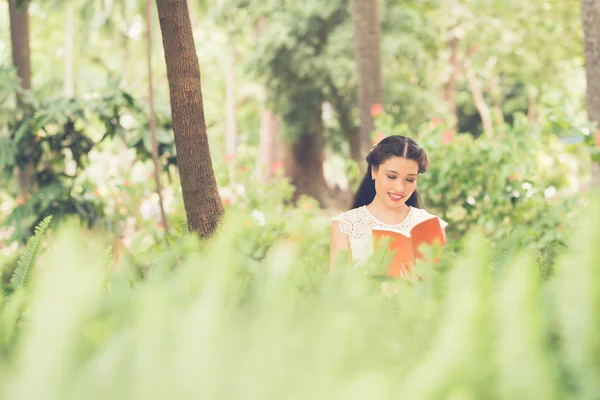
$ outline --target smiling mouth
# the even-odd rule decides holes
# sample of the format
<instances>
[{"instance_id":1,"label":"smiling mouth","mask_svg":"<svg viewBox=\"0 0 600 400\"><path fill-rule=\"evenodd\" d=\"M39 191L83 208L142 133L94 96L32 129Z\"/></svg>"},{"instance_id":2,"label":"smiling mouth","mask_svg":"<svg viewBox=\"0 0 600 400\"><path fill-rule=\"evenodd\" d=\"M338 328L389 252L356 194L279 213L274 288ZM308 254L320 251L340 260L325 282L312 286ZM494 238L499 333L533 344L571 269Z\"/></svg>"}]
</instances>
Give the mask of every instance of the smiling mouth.
<instances>
[{"instance_id":1,"label":"smiling mouth","mask_svg":"<svg viewBox=\"0 0 600 400\"><path fill-rule=\"evenodd\" d=\"M394 194L392 193L388 193L388 194L391 199L391 200L396 202L402 200L404 197L404 195Z\"/></svg>"}]
</instances>

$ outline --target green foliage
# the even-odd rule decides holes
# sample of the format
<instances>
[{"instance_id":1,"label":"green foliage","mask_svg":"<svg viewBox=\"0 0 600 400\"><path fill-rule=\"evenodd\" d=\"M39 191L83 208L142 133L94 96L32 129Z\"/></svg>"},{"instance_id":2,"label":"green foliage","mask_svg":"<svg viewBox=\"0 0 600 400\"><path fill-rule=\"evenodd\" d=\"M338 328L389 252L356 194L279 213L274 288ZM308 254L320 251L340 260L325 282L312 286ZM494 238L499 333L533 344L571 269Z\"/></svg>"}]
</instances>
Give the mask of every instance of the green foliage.
<instances>
[{"instance_id":1,"label":"green foliage","mask_svg":"<svg viewBox=\"0 0 600 400\"><path fill-rule=\"evenodd\" d=\"M89 155L94 149L99 150L107 139L120 139L129 147L135 149L140 161L151 159L151 143L146 110L127 92L120 89L117 81L109 82L103 93L71 99L61 97L39 99L32 97L26 101L23 114L14 114L12 105L7 103L0 107L0 115L12 115L0 129L6 129L6 135L0 135L0 165L4 178L9 182L16 171L25 178L6 188L15 195L19 193L19 204L5 221L16 228L11 240L23 240L29 236L36 225L50 214L60 219L68 215L77 215L91 227L104 217L102 205L93 193L96 187L93 183L81 177L88 164ZM164 114L158 112L157 119L158 128L159 156L167 171L170 165L176 165L175 145L170 134L172 123ZM0 85L12 86L3 82L10 81L9 77L0 77Z\"/></svg>"},{"instance_id":2,"label":"green foliage","mask_svg":"<svg viewBox=\"0 0 600 400\"><path fill-rule=\"evenodd\" d=\"M19 261L16 269L14 271L10 283L13 289L17 289L24 286L29 280L31 274L34 268L36 259L39 251L45 234L52 220L52 216L47 216L35 229L35 234L28 241L25 249Z\"/></svg>"},{"instance_id":3,"label":"green foliage","mask_svg":"<svg viewBox=\"0 0 600 400\"><path fill-rule=\"evenodd\" d=\"M556 256L566 248L566 238L571 232L573 216L571 212L584 203L585 199L560 194L570 183L571 165L577 163L578 153L573 154L569 146L560 142L546 126L540 127L530 124L521 117L517 118L513 126L506 129L505 136L489 139L482 137L475 139L471 134L460 134L455 137L438 121L422 127L415 135L406 125L394 125L392 116L384 112L376 121L377 130L382 135L401 134L413 137L428 152L429 168L419 179L419 186L425 207L449 222L448 233L451 240L457 240L473 229L478 229L488 237L495 239L496 246L504 246L506 239L515 234L540 255L539 266L549 273Z\"/></svg>"},{"instance_id":4,"label":"green foliage","mask_svg":"<svg viewBox=\"0 0 600 400\"><path fill-rule=\"evenodd\" d=\"M315 230L322 237L327 224L315 223L318 210L308 207L286 216L287 235L275 240L262 261L252 263L238 243L249 236L242 216L230 214L224 228L208 243L200 244L191 236L173 240L171 248L155 249L148 273L140 276L132 263L123 261L117 269L105 269L105 251L96 245L99 236L86 237L72 227L59 231L27 299L28 311L20 317L19 329L9 334L7 307L0 311L2 395L14 398L155 398L174 397L239 398L386 398L441 399L456 397L496 399L530 398L586 398L599 390L595 372L599 367L593 338L597 331L597 244L600 237L597 202L582 212L570 252L560 259L557 276L542 281L531 254L517 241L502 268L484 236L476 233L466 238L461 254L444 258L438 265L419 264L422 279L389 280L384 293L369 269L343 268L327 275L327 257L319 247L313 247ZM8 342L19 351L7 351Z\"/></svg>"}]
</instances>

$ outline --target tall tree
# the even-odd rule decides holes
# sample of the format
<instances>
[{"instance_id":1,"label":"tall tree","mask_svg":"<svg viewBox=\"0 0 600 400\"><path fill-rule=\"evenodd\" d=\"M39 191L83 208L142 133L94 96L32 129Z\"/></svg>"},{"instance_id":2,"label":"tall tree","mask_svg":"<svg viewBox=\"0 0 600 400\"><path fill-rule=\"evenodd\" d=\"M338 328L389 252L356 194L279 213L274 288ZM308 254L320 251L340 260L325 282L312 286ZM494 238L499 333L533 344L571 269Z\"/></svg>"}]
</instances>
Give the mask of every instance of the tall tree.
<instances>
[{"instance_id":1,"label":"tall tree","mask_svg":"<svg viewBox=\"0 0 600 400\"><path fill-rule=\"evenodd\" d=\"M581 15L584 34L584 42L585 64L587 83L586 101L588 114L590 120L600 125L600 0L581 0ZM600 187L600 164L596 162L592 162L592 187Z\"/></svg>"},{"instance_id":2,"label":"tall tree","mask_svg":"<svg viewBox=\"0 0 600 400\"><path fill-rule=\"evenodd\" d=\"M207 237L216 230L224 210L218 191L212 164L206 128L203 105L199 65L186 0L157 0L157 5L167 69L174 134L184 202L189 229L199 233L201 237Z\"/></svg>"},{"instance_id":3,"label":"tall tree","mask_svg":"<svg viewBox=\"0 0 600 400\"><path fill-rule=\"evenodd\" d=\"M360 113L360 136L351 135L350 142L352 157L361 160L372 143L370 136L374 128L374 123L371 111L373 104L382 102L382 83L380 18L378 4L378 0L351 0L351 12L354 31L354 43L355 55L358 77L358 94Z\"/></svg>"},{"instance_id":4,"label":"tall tree","mask_svg":"<svg viewBox=\"0 0 600 400\"><path fill-rule=\"evenodd\" d=\"M279 118L268 105L268 95L267 88L261 84L260 92L261 94L260 125L259 136L260 136L259 145L258 166L260 183L267 184L271 179L279 168L283 168L282 151L279 135L279 130L280 122ZM264 33L267 20L266 16L260 16L254 26L254 38L257 43L262 34Z\"/></svg>"},{"instance_id":5,"label":"tall tree","mask_svg":"<svg viewBox=\"0 0 600 400\"><path fill-rule=\"evenodd\" d=\"M13 63L15 67L23 89L31 89L31 72L30 49L29 7L29 0L8 0L9 8L10 29ZM31 187L34 182L35 166L31 160L26 160L19 164L17 170L17 177L21 196L28 197L30 192L35 188ZM16 99L17 107L21 109L24 105L21 96L17 92Z\"/></svg>"},{"instance_id":6,"label":"tall tree","mask_svg":"<svg viewBox=\"0 0 600 400\"><path fill-rule=\"evenodd\" d=\"M20 79L22 88L27 89L31 89L31 74L30 51L29 6L29 0L8 0L9 8L10 28L13 63ZM17 96L17 102L20 107L21 99Z\"/></svg>"}]
</instances>

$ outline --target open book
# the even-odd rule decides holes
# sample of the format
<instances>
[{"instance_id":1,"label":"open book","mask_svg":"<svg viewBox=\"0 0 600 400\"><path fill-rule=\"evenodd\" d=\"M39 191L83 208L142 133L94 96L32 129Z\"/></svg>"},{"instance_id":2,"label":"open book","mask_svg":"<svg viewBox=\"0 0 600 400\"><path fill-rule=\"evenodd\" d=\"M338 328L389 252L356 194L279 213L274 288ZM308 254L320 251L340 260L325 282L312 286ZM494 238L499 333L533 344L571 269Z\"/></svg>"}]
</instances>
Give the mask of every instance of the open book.
<instances>
[{"instance_id":1,"label":"open book","mask_svg":"<svg viewBox=\"0 0 600 400\"><path fill-rule=\"evenodd\" d=\"M390 237L391 241L389 247L390 251L395 251L392 261L388 268L390 276L395 277L401 276L412 269L416 259L422 259L423 255L419 251L419 246L424 243L431 244L438 242L442 247L445 243L445 237L439 220L436 216L416 224L409 232L377 227L372 230L374 248L376 248L381 240L386 237Z\"/></svg>"}]
</instances>

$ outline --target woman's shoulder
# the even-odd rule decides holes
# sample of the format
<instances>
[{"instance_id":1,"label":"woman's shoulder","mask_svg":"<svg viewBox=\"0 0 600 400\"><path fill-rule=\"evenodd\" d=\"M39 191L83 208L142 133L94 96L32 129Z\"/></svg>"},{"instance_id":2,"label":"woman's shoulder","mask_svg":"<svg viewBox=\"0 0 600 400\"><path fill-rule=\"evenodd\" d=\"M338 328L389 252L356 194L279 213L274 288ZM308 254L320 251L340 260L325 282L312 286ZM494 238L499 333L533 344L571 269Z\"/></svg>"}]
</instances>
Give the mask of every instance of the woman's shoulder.
<instances>
[{"instance_id":1,"label":"woman's shoulder","mask_svg":"<svg viewBox=\"0 0 600 400\"><path fill-rule=\"evenodd\" d=\"M366 211L364 206L356 208L347 211L337 215L333 218L334 221L338 221L343 222L343 221L354 222L361 220L361 217L366 215Z\"/></svg>"},{"instance_id":2,"label":"woman's shoulder","mask_svg":"<svg viewBox=\"0 0 600 400\"><path fill-rule=\"evenodd\" d=\"M433 218L438 218L440 222L441 227L445 229L448 223L436 215L431 213L424 209L412 207L411 210L412 210L411 214L412 218L411 225L413 226L423 221Z\"/></svg>"}]
</instances>

